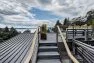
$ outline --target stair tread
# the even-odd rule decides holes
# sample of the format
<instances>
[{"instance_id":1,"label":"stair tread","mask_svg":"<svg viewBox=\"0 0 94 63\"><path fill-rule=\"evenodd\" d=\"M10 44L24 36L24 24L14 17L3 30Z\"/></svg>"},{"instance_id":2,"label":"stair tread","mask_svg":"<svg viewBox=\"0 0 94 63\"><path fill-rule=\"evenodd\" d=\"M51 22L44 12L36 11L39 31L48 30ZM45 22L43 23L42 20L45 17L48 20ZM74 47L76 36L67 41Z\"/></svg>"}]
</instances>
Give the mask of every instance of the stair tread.
<instances>
[{"instance_id":1,"label":"stair tread","mask_svg":"<svg viewBox=\"0 0 94 63\"><path fill-rule=\"evenodd\" d=\"M41 49L52 48L57 48L57 46L40 46L39 48Z\"/></svg>"},{"instance_id":2,"label":"stair tread","mask_svg":"<svg viewBox=\"0 0 94 63\"><path fill-rule=\"evenodd\" d=\"M38 59L38 62L36 63L61 63L60 60L61 59Z\"/></svg>"},{"instance_id":3,"label":"stair tread","mask_svg":"<svg viewBox=\"0 0 94 63\"><path fill-rule=\"evenodd\" d=\"M39 52L38 55L41 56L41 55L44 56L48 56L46 55L50 56L55 55L59 55L59 53L57 52Z\"/></svg>"},{"instance_id":4,"label":"stair tread","mask_svg":"<svg viewBox=\"0 0 94 63\"><path fill-rule=\"evenodd\" d=\"M46 41L48 42L39 42L42 43L57 43L55 42L50 42Z\"/></svg>"}]
</instances>

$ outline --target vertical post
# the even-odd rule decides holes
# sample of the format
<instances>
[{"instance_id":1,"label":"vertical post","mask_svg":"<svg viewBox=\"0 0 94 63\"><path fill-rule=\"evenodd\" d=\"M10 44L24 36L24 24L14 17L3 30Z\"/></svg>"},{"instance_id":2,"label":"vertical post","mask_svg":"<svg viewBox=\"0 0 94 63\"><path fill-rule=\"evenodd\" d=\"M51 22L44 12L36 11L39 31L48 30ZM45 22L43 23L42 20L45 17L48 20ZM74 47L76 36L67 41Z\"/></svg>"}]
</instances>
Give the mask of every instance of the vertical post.
<instances>
[{"instance_id":1,"label":"vertical post","mask_svg":"<svg viewBox=\"0 0 94 63\"><path fill-rule=\"evenodd\" d=\"M77 45L75 43L75 55L78 55L77 49Z\"/></svg>"},{"instance_id":2,"label":"vertical post","mask_svg":"<svg viewBox=\"0 0 94 63\"><path fill-rule=\"evenodd\" d=\"M85 28L85 41L87 41L87 32Z\"/></svg>"},{"instance_id":3,"label":"vertical post","mask_svg":"<svg viewBox=\"0 0 94 63\"><path fill-rule=\"evenodd\" d=\"M39 34L41 33L39 31L40 27L38 27L38 44L40 39L39 37L41 36Z\"/></svg>"},{"instance_id":4,"label":"vertical post","mask_svg":"<svg viewBox=\"0 0 94 63\"><path fill-rule=\"evenodd\" d=\"M75 35L73 36L76 36L76 32L77 30L75 28L75 33L74 31Z\"/></svg>"},{"instance_id":5,"label":"vertical post","mask_svg":"<svg viewBox=\"0 0 94 63\"><path fill-rule=\"evenodd\" d=\"M56 27L57 32L56 33L56 40L58 44L58 28Z\"/></svg>"},{"instance_id":6,"label":"vertical post","mask_svg":"<svg viewBox=\"0 0 94 63\"><path fill-rule=\"evenodd\" d=\"M78 54L77 51L77 45L73 42L75 42L75 40L74 38L72 44L73 52L76 56Z\"/></svg>"},{"instance_id":7,"label":"vertical post","mask_svg":"<svg viewBox=\"0 0 94 63\"><path fill-rule=\"evenodd\" d=\"M73 26L73 40L74 38L74 24Z\"/></svg>"},{"instance_id":8,"label":"vertical post","mask_svg":"<svg viewBox=\"0 0 94 63\"><path fill-rule=\"evenodd\" d=\"M30 59L29 63L32 63L32 60Z\"/></svg>"},{"instance_id":9,"label":"vertical post","mask_svg":"<svg viewBox=\"0 0 94 63\"><path fill-rule=\"evenodd\" d=\"M72 44L73 53L75 54L75 49L74 38Z\"/></svg>"},{"instance_id":10,"label":"vertical post","mask_svg":"<svg viewBox=\"0 0 94 63\"><path fill-rule=\"evenodd\" d=\"M68 29L66 29L66 40L68 43Z\"/></svg>"},{"instance_id":11,"label":"vertical post","mask_svg":"<svg viewBox=\"0 0 94 63\"><path fill-rule=\"evenodd\" d=\"M87 27L87 42L88 40L88 25Z\"/></svg>"}]
</instances>

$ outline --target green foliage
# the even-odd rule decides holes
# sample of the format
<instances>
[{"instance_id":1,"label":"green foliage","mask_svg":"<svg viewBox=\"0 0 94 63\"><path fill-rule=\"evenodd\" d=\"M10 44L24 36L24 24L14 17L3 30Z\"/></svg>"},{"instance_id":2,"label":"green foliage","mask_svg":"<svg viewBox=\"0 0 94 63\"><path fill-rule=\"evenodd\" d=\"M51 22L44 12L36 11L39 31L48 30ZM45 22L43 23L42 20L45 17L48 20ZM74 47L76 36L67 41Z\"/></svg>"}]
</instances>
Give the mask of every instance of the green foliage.
<instances>
[{"instance_id":1,"label":"green foliage","mask_svg":"<svg viewBox=\"0 0 94 63\"><path fill-rule=\"evenodd\" d=\"M69 19L65 18L64 20L64 24L63 25L69 26Z\"/></svg>"},{"instance_id":2,"label":"green foliage","mask_svg":"<svg viewBox=\"0 0 94 63\"><path fill-rule=\"evenodd\" d=\"M9 30L7 26L6 26L4 30L4 32L9 32Z\"/></svg>"},{"instance_id":3,"label":"green foliage","mask_svg":"<svg viewBox=\"0 0 94 63\"><path fill-rule=\"evenodd\" d=\"M18 34L17 30L12 27L10 30L10 37L12 37Z\"/></svg>"},{"instance_id":4,"label":"green foliage","mask_svg":"<svg viewBox=\"0 0 94 63\"><path fill-rule=\"evenodd\" d=\"M26 30L22 33L30 33L30 32L29 28L28 30Z\"/></svg>"},{"instance_id":5,"label":"green foliage","mask_svg":"<svg viewBox=\"0 0 94 63\"><path fill-rule=\"evenodd\" d=\"M47 29L47 32L50 33L50 29Z\"/></svg>"},{"instance_id":6,"label":"green foliage","mask_svg":"<svg viewBox=\"0 0 94 63\"><path fill-rule=\"evenodd\" d=\"M47 25L45 24L44 23L41 27L41 38L42 40L46 40L47 38L47 34L46 36L47 30Z\"/></svg>"},{"instance_id":7,"label":"green foliage","mask_svg":"<svg viewBox=\"0 0 94 63\"><path fill-rule=\"evenodd\" d=\"M57 32L57 25L64 30L66 30L66 27L67 29L70 24L69 19L67 18L64 19L64 24L61 24L59 20L58 19L53 29L51 29L55 32Z\"/></svg>"},{"instance_id":8,"label":"green foliage","mask_svg":"<svg viewBox=\"0 0 94 63\"><path fill-rule=\"evenodd\" d=\"M58 19L55 26L57 26L58 24L58 26L62 25Z\"/></svg>"},{"instance_id":9,"label":"green foliage","mask_svg":"<svg viewBox=\"0 0 94 63\"><path fill-rule=\"evenodd\" d=\"M76 21L71 24L73 24L79 26L81 26L85 24L85 22L80 21Z\"/></svg>"},{"instance_id":10,"label":"green foliage","mask_svg":"<svg viewBox=\"0 0 94 63\"><path fill-rule=\"evenodd\" d=\"M63 27L62 25L63 30L66 30L66 27L67 29L70 24L69 19L65 18L64 20Z\"/></svg>"},{"instance_id":11,"label":"green foliage","mask_svg":"<svg viewBox=\"0 0 94 63\"><path fill-rule=\"evenodd\" d=\"M45 33L46 35L47 31L47 25L45 24L44 23L41 27L41 33Z\"/></svg>"},{"instance_id":12,"label":"green foliage","mask_svg":"<svg viewBox=\"0 0 94 63\"><path fill-rule=\"evenodd\" d=\"M57 32L57 25L60 27L62 27L62 25L58 19L53 29L51 29L55 32Z\"/></svg>"},{"instance_id":13,"label":"green foliage","mask_svg":"<svg viewBox=\"0 0 94 63\"><path fill-rule=\"evenodd\" d=\"M9 28L7 27L3 28L0 28L0 41L5 40L6 40L17 35L18 34L17 30L12 27L9 31Z\"/></svg>"},{"instance_id":14,"label":"green foliage","mask_svg":"<svg viewBox=\"0 0 94 63\"><path fill-rule=\"evenodd\" d=\"M87 21L86 22L88 26L90 25L94 25L94 10L89 10L91 11L88 11L86 15L87 17Z\"/></svg>"}]
</instances>

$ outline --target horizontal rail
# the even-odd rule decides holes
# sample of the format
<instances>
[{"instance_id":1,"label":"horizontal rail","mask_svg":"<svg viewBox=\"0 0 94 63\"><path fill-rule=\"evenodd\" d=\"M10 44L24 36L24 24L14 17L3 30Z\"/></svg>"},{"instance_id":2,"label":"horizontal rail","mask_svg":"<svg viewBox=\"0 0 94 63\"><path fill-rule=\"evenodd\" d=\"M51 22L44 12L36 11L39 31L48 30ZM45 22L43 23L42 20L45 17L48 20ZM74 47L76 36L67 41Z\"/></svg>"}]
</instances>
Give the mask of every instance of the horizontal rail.
<instances>
[{"instance_id":1,"label":"horizontal rail","mask_svg":"<svg viewBox=\"0 0 94 63\"><path fill-rule=\"evenodd\" d=\"M84 43L80 41L73 39L73 42L77 44L80 44L82 47L85 46L89 48L94 49L94 47L90 45Z\"/></svg>"},{"instance_id":2,"label":"horizontal rail","mask_svg":"<svg viewBox=\"0 0 94 63\"><path fill-rule=\"evenodd\" d=\"M66 29L69 30L93 30L91 29Z\"/></svg>"},{"instance_id":3,"label":"horizontal rail","mask_svg":"<svg viewBox=\"0 0 94 63\"><path fill-rule=\"evenodd\" d=\"M77 50L76 48L77 52L87 61L89 62L87 63L93 63L94 61L94 47L90 45L84 43L80 41L76 40L73 39L73 43L77 45L77 48L76 46ZM82 51L82 52L81 53L81 51Z\"/></svg>"},{"instance_id":4,"label":"horizontal rail","mask_svg":"<svg viewBox=\"0 0 94 63\"><path fill-rule=\"evenodd\" d=\"M70 51L70 50L66 41L63 35L62 34L61 30L60 29L58 25L57 27L60 34L65 47L68 54L68 55L73 62L75 63L79 63L79 61L74 57Z\"/></svg>"},{"instance_id":5,"label":"horizontal rail","mask_svg":"<svg viewBox=\"0 0 94 63\"><path fill-rule=\"evenodd\" d=\"M36 28L14 28L17 29L38 29ZM9 27L9 29L10 29L10 28Z\"/></svg>"},{"instance_id":6,"label":"horizontal rail","mask_svg":"<svg viewBox=\"0 0 94 63\"><path fill-rule=\"evenodd\" d=\"M82 60L89 62L87 63L91 63L91 62L88 55L84 53L87 52L83 50L83 53L78 47L78 52L80 55L81 56L85 59ZM82 52L82 53L81 54L81 52Z\"/></svg>"},{"instance_id":7,"label":"horizontal rail","mask_svg":"<svg viewBox=\"0 0 94 63\"><path fill-rule=\"evenodd\" d=\"M30 48L29 53L24 63L29 63L29 62L31 59L33 55L35 43L37 42L35 42L38 35L38 29L37 29L34 35L34 37L32 41L32 44Z\"/></svg>"}]
</instances>

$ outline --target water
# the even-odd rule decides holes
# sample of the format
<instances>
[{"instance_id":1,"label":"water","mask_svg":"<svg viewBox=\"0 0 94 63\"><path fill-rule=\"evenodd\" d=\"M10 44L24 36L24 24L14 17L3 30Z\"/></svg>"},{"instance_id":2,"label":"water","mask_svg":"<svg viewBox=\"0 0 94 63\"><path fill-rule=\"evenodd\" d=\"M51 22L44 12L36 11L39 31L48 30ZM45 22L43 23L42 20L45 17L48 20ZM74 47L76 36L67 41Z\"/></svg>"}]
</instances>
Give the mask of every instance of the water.
<instances>
[{"instance_id":1,"label":"water","mask_svg":"<svg viewBox=\"0 0 94 63\"><path fill-rule=\"evenodd\" d=\"M17 31L22 33L26 30L29 30L27 29L16 29ZM37 29L29 29L31 33L34 33L36 30Z\"/></svg>"}]
</instances>

